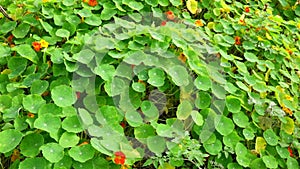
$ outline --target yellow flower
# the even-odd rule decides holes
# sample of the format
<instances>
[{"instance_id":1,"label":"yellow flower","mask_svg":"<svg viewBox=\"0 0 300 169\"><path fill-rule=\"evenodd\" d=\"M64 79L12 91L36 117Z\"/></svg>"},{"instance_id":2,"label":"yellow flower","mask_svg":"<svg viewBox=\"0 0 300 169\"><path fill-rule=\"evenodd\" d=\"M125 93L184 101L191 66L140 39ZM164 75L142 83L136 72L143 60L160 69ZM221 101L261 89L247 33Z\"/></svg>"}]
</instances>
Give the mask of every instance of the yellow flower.
<instances>
[{"instance_id":1,"label":"yellow flower","mask_svg":"<svg viewBox=\"0 0 300 169\"><path fill-rule=\"evenodd\" d=\"M42 0L43 3L45 3L49 1L50 0Z\"/></svg>"},{"instance_id":2,"label":"yellow flower","mask_svg":"<svg viewBox=\"0 0 300 169\"><path fill-rule=\"evenodd\" d=\"M43 39L41 40L40 41L41 47L47 48L49 44L48 42Z\"/></svg>"},{"instance_id":3,"label":"yellow flower","mask_svg":"<svg viewBox=\"0 0 300 169\"><path fill-rule=\"evenodd\" d=\"M300 23L298 23L297 26L298 29L300 29Z\"/></svg>"}]
</instances>

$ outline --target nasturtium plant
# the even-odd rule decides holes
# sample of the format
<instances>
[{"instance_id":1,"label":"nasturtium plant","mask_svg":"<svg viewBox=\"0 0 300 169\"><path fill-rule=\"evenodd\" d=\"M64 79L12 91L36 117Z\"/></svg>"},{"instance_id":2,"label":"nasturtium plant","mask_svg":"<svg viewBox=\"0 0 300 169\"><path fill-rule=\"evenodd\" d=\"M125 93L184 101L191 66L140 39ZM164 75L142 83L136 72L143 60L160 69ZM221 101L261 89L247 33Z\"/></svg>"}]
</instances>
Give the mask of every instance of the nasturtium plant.
<instances>
[{"instance_id":1,"label":"nasturtium plant","mask_svg":"<svg viewBox=\"0 0 300 169\"><path fill-rule=\"evenodd\" d=\"M1 118L0 147L2 168L120 168L252 168L299 168L299 121L300 43L299 39L300 19L300 3L295 0L261 0L235 1L221 0L217 1L201 0L118 0L108 1L94 0L74 1L70 0L54 1L15 0L13 4L8 0L0 0L1 7L0 22L0 106Z\"/></svg>"}]
</instances>

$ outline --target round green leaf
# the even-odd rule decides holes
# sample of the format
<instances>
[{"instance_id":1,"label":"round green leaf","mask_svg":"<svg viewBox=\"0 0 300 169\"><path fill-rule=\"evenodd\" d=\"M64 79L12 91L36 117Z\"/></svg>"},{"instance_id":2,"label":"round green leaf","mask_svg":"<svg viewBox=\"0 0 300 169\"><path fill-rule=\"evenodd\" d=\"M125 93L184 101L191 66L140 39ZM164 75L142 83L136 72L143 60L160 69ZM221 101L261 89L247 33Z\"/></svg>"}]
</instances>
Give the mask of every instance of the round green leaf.
<instances>
[{"instance_id":1,"label":"round green leaf","mask_svg":"<svg viewBox=\"0 0 300 169\"><path fill-rule=\"evenodd\" d=\"M290 157L288 157L286 164L287 164L287 168L290 169L299 169L299 165L298 161L294 158Z\"/></svg>"},{"instance_id":2,"label":"round green leaf","mask_svg":"<svg viewBox=\"0 0 300 169\"><path fill-rule=\"evenodd\" d=\"M20 163L19 168L20 169L46 169L48 164L46 163L48 163L45 159L41 157L36 157L38 158L27 158L23 161Z\"/></svg>"},{"instance_id":3,"label":"round green leaf","mask_svg":"<svg viewBox=\"0 0 300 169\"><path fill-rule=\"evenodd\" d=\"M260 158L256 158L258 159L253 160L250 165L249 167L252 169L267 169L262 159Z\"/></svg>"},{"instance_id":4,"label":"round green leaf","mask_svg":"<svg viewBox=\"0 0 300 169\"><path fill-rule=\"evenodd\" d=\"M250 165L251 161L245 154L244 155L240 155L236 157L236 159L239 165L240 165L246 168L247 167Z\"/></svg>"},{"instance_id":5,"label":"round green leaf","mask_svg":"<svg viewBox=\"0 0 300 169\"><path fill-rule=\"evenodd\" d=\"M249 41L243 41L243 45L242 43L244 49L249 50L255 49L255 47L253 43Z\"/></svg>"},{"instance_id":6,"label":"round green leaf","mask_svg":"<svg viewBox=\"0 0 300 169\"><path fill-rule=\"evenodd\" d=\"M55 104L60 107L65 107L70 106L76 102L76 97L75 93L72 89L71 87L64 85L60 85L55 87L51 90L51 96Z\"/></svg>"},{"instance_id":7,"label":"round green leaf","mask_svg":"<svg viewBox=\"0 0 300 169\"><path fill-rule=\"evenodd\" d=\"M148 83L156 87L160 87L164 85L165 81L164 78L152 78L150 77L147 81Z\"/></svg>"},{"instance_id":8,"label":"round green leaf","mask_svg":"<svg viewBox=\"0 0 300 169\"><path fill-rule=\"evenodd\" d=\"M95 54L92 50L88 49L84 49L82 50L78 53L73 55L75 56L71 57L73 58L79 62L85 64L86 64L90 63L93 58L94 58Z\"/></svg>"},{"instance_id":9,"label":"round green leaf","mask_svg":"<svg viewBox=\"0 0 300 169\"><path fill-rule=\"evenodd\" d=\"M70 36L70 32L68 30L64 29L58 29L55 34L56 36L64 38L68 38Z\"/></svg>"},{"instance_id":10,"label":"round green leaf","mask_svg":"<svg viewBox=\"0 0 300 169\"><path fill-rule=\"evenodd\" d=\"M223 115L220 116L215 118L215 126L217 131L221 134L225 136L229 134L233 131L234 127L234 125L231 119L226 117Z\"/></svg>"},{"instance_id":11,"label":"round green leaf","mask_svg":"<svg viewBox=\"0 0 300 169\"><path fill-rule=\"evenodd\" d=\"M278 154L281 158L287 158L291 155L290 154L287 147L282 147L278 145L277 147L276 145L276 150Z\"/></svg>"},{"instance_id":12,"label":"round green leaf","mask_svg":"<svg viewBox=\"0 0 300 169\"><path fill-rule=\"evenodd\" d=\"M246 140L253 140L255 136L254 133L254 131L248 128L244 128L246 129L243 129L243 134Z\"/></svg>"},{"instance_id":13,"label":"round green leaf","mask_svg":"<svg viewBox=\"0 0 300 169\"><path fill-rule=\"evenodd\" d=\"M79 116L81 121L84 126L88 126L93 124L93 118L92 118L90 113L86 110L82 108L79 108L78 111ZM75 115L73 118L75 119ZM75 123L77 123L76 121Z\"/></svg>"},{"instance_id":14,"label":"round green leaf","mask_svg":"<svg viewBox=\"0 0 300 169\"><path fill-rule=\"evenodd\" d=\"M104 8L101 13L101 19L104 20L109 20L118 12L114 9L108 8Z\"/></svg>"},{"instance_id":15,"label":"round green leaf","mask_svg":"<svg viewBox=\"0 0 300 169\"><path fill-rule=\"evenodd\" d=\"M243 169L242 166L241 166L237 163L229 163L227 166L228 169Z\"/></svg>"},{"instance_id":16,"label":"round green leaf","mask_svg":"<svg viewBox=\"0 0 300 169\"><path fill-rule=\"evenodd\" d=\"M94 70L96 74L100 76L103 80L107 81L112 80L113 77L115 72L115 69L113 65L106 64L102 64L98 66L94 69Z\"/></svg>"},{"instance_id":17,"label":"round green leaf","mask_svg":"<svg viewBox=\"0 0 300 169\"><path fill-rule=\"evenodd\" d=\"M60 160L60 161L54 164L54 169L66 169L71 168L72 162L72 158L66 155Z\"/></svg>"},{"instance_id":18,"label":"round green leaf","mask_svg":"<svg viewBox=\"0 0 300 169\"><path fill-rule=\"evenodd\" d=\"M207 76L199 76L195 79L194 84L195 85L197 89L205 91L209 90L212 86L212 84L210 78Z\"/></svg>"},{"instance_id":19,"label":"round green leaf","mask_svg":"<svg viewBox=\"0 0 300 169\"><path fill-rule=\"evenodd\" d=\"M147 101L143 101L140 107L141 107L141 109L143 113L149 120L153 120L158 118L159 116L159 112L156 106L151 101L145 100Z\"/></svg>"},{"instance_id":20,"label":"round green leaf","mask_svg":"<svg viewBox=\"0 0 300 169\"><path fill-rule=\"evenodd\" d=\"M146 0L145 2L149 5L153 7L156 7L158 4L158 0Z\"/></svg>"},{"instance_id":21,"label":"round green leaf","mask_svg":"<svg viewBox=\"0 0 300 169\"><path fill-rule=\"evenodd\" d=\"M185 86L189 84L189 78L188 80L189 75L185 67L184 67L180 65L174 65L176 66L172 66L168 71L168 73L171 77L174 83L178 86Z\"/></svg>"},{"instance_id":22,"label":"round green leaf","mask_svg":"<svg viewBox=\"0 0 300 169\"><path fill-rule=\"evenodd\" d=\"M164 151L166 147L166 143L164 138L159 136L151 136L147 138L147 145L149 149L149 150L158 155L159 155L164 152Z\"/></svg>"},{"instance_id":23,"label":"round green leaf","mask_svg":"<svg viewBox=\"0 0 300 169\"><path fill-rule=\"evenodd\" d=\"M140 114L136 111L128 111L130 112L126 112L125 117L130 126L135 127L137 127L143 124L143 119Z\"/></svg>"},{"instance_id":24,"label":"round green leaf","mask_svg":"<svg viewBox=\"0 0 300 169\"><path fill-rule=\"evenodd\" d=\"M18 27L13 30L12 33L16 38L24 38L28 33L30 29L30 25L26 23L21 23Z\"/></svg>"},{"instance_id":25,"label":"round green leaf","mask_svg":"<svg viewBox=\"0 0 300 169\"><path fill-rule=\"evenodd\" d=\"M224 145L229 146L227 147L235 148L236 145L241 139L237 133L238 132L234 131L228 135L223 137L223 141Z\"/></svg>"},{"instance_id":26,"label":"round green leaf","mask_svg":"<svg viewBox=\"0 0 300 169\"><path fill-rule=\"evenodd\" d=\"M22 141L20 145L21 154L22 154L27 157L34 157L38 155L40 151L39 147L40 148L44 143L44 137L40 134L34 133L32 134L26 135Z\"/></svg>"},{"instance_id":27,"label":"round green leaf","mask_svg":"<svg viewBox=\"0 0 300 169\"><path fill-rule=\"evenodd\" d=\"M235 152L237 156L245 156L243 155L247 154L248 151L246 147L244 146L246 145L241 144L243 143L238 142L235 147Z\"/></svg>"},{"instance_id":28,"label":"round green leaf","mask_svg":"<svg viewBox=\"0 0 300 169\"><path fill-rule=\"evenodd\" d=\"M16 52L18 53L23 57L27 59L36 64L37 63L39 59L36 53L32 48L30 45L26 44L24 44L16 46L14 50L18 51Z\"/></svg>"},{"instance_id":29,"label":"round green leaf","mask_svg":"<svg viewBox=\"0 0 300 169\"><path fill-rule=\"evenodd\" d=\"M248 123L249 119L247 115L246 116L244 112L240 112L238 113L233 114L233 120L237 126L242 127L240 128L244 128L248 126L249 125L249 121Z\"/></svg>"},{"instance_id":30,"label":"round green leaf","mask_svg":"<svg viewBox=\"0 0 300 169\"><path fill-rule=\"evenodd\" d=\"M134 132L135 138L139 140L140 141L145 141L146 138L150 136L154 136L155 134L155 130L151 125L145 124L144 125L134 128Z\"/></svg>"},{"instance_id":31,"label":"round green leaf","mask_svg":"<svg viewBox=\"0 0 300 169\"><path fill-rule=\"evenodd\" d=\"M52 163L54 163L60 161L64 156L64 148L59 145L60 144L54 143L49 143L47 144L46 144L40 147L40 151L41 150L43 155L46 159Z\"/></svg>"},{"instance_id":32,"label":"round green leaf","mask_svg":"<svg viewBox=\"0 0 300 169\"><path fill-rule=\"evenodd\" d=\"M83 131L83 128L78 118L78 116L74 115L76 116L70 116L64 119L62 123L62 128L69 132L75 133L79 133L79 132Z\"/></svg>"},{"instance_id":33,"label":"round green leaf","mask_svg":"<svg viewBox=\"0 0 300 169\"><path fill-rule=\"evenodd\" d=\"M248 52L246 52L245 51L244 56L247 61L254 62L258 62L259 61L256 55L255 54Z\"/></svg>"},{"instance_id":34,"label":"round green leaf","mask_svg":"<svg viewBox=\"0 0 300 169\"><path fill-rule=\"evenodd\" d=\"M267 168L277 168L278 167L278 163L275 157L270 155L266 155L268 156L263 156L262 159L265 164Z\"/></svg>"},{"instance_id":35,"label":"round green leaf","mask_svg":"<svg viewBox=\"0 0 300 169\"><path fill-rule=\"evenodd\" d=\"M202 126L204 122L203 117L198 111L194 111L194 109L191 113L191 116L193 120L196 124L196 125L201 126Z\"/></svg>"},{"instance_id":36,"label":"round green leaf","mask_svg":"<svg viewBox=\"0 0 300 169\"><path fill-rule=\"evenodd\" d=\"M72 133L64 132L60 138L59 141L59 145L60 145L65 148L69 147L73 147L78 144L78 143L80 139L75 133Z\"/></svg>"},{"instance_id":37,"label":"round green leaf","mask_svg":"<svg viewBox=\"0 0 300 169\"><path fill-rule=\"evenodd\" d=\"M203 145L205 149L209 154L213 155L217 155L222 149L222 143L221 141L217 139L214 143L210 144L208 144L204 143Z\"/></svg>"},{"instance_id":38,"label":"round green leaf","mask_svg":"<svg viewBox=\"0 0 300 169\"><path fill-rule=\"evenodd\" d=\"M181 120L184 120L188 118L189 117L191 113L193 108L191 103L187 100L185 100L181 102L178 107L176 113L177 118Z\"/></svg>"},{"instance_id":39,"label":"round green leaf","mask_svg":"<svg viewBox=\"0 0 300 169\"><path fill-rule=\"evenodd\" d=\"M37 80L33 82L31 88L30 87L31 94L38 94L40 95L46 91L49 85L48 81L42 80Z\"/></svg>"},{"instance_id":40,"label":"round green leaf","mask_svg":"<svg viewBox=\"0 0 300 169\"><path fill-rule=\"evenodd\" d=\"M10 95L0 95L0 112L4 112L2 111L9 109L7 108L11 107L12 101L12 99Z\"/></svg>"},{"instance_id":41,"label":"round green leaf","mask_svg":"<svg viewBox=\"0 0 300 169\"><path fill-rule=\"evenodd\" d=\"M134 10L139 11L144 8L144 5L140 2L132 1L131 0L128 4L129 7Z\"/></svg>"},{"instance_id":42,"label":"round green leaf","mask_svg":"<svg viewBox=\"0 0 300 169\"><path fill-rule=\"evenodd\" d=\"M272 129L267 129L263 134L264 138L269 145L274 146L278 144L278 137Z\"/></svg>"},{"instance_id":43,"label":"round green leaf","mask_svg":"<svg viewBox=\"0 0 300 169\"><path fill-rule=\"evenodd\" d=\"M52 114L54 116L62 116L62 108L59 107L52 103L48 103L50 104L45 104L41 106L38 112L38 115L41 116L47 114Z\"/></svg>"},{"instance_id":44,"label":"round green leaf","mask_svg":"<svg viewBox=\"0 0 300 169\"><path fill-rule=\"evenodd\" d=\"M226 105L228 109L228 111L233 112L231 113L236 113L240 112L241 108L241 101L238 99L232 96L227 96L226 99Z\"/></svg>"},{"instance_id":45,"label":"round green leaf","mask_svg":"<svg viewBox=\"0 0 300 169\"><path fill-rule=\"evenodd\" d=\"M0 32L3 34L5 34L9 32L14 29L17 25L17 22L13 21L7 21L9 22L4 22L1 26Z\"/></svg>"},{"instance_id":46,"label":"round green leaf","mask_svg":"<svg viewBox=\"0 0 300 169\"><path fill-rule=\"evenodd\" d=\"M141 92L145 92L146 88L144 84L137 82L133 82L132 85L132 87L135 91L143 93Z\"/></svg>"},{"instance_id":47,"label":"round green leaf","mask_svg":"<svg viewBox=\"0 0 300 169\"><path fill-rule=\"evenodd\" d=\"M52 115L50 114L46 114L41 116L40 116L36 119L34 123L34 127L48 132L51 133L55 133L59 130L61 123L60 118Z\"/></svg>"},{"instance_id":48,"label":"round green leaf","mask_svg":"<svg viewBox=\"0 0 300 169\"><path fill-rule=\"evenodd\" d=\"M8 129L0 132L0 152L2 153L6 153L14 149L20 143L23 136L21 132L16 130L10 129Z\"/></svg>"},{"instance_id":49,"label":"round green leaf","mask_svg":"<svg viewBox=\"0 0 300 169\"><path fill-rule=\"evenodd\" d=\"M92 14L90 17L86 17L84 21L86 21L84 22L92 26L100 26L102 22L101 19L101 15L96 14Z\"/></svg>"},{"instance_id":50,"label":"round green leaf","mask_svg":"<svg viewBox=\"0 0 300 169\"><path fill-rule=\"evenodd\" d=\"M210 106L211 102L211 98L210 94L206 92L200 91L198 94L196 99L195 102L196 107L200 109L208 108Z\"/></svg>"},{"instance_id":51,"label":"round green leaf","mask_svg":"<svg viewBox=\"0 0 300 169\"><path fill-rule=\"evenodd\" d=\"M95 149L89 144L87 144L85 145L73 147L69 150L69 154L71 158L72 157L75 161L79 161L79 162L83 163L93 158L94 157Z\"/></svg>"},{"instance_id":52,"label":"round green leaf","mask_svg":"<svg viewBox=\"0 0 300 169\"><path fill-rule=\"evenodd\" d=\"M9 75L9 78L13 78L18 76L22 74L25 70L27 66L27 60L25 58L17 57L11 57L8 62L7 64L9 69L12 71Z\"/></svg>"}]
</instances>

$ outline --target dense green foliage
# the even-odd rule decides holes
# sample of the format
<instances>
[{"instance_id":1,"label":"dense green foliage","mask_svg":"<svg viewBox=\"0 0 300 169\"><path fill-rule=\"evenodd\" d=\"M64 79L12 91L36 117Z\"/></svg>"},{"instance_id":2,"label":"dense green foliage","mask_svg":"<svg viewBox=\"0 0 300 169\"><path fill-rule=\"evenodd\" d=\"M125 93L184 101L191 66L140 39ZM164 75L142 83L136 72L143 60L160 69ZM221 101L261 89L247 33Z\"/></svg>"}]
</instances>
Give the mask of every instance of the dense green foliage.
<instances>
[{"instance_id":1,"label":"dense green foliage","mask_svg":"<svg viewBox=\"0 0 300 169\"><path fill-rule=\"evenodd\" d=\"M181 0L27 0L0 0L0 4L6 9L13 22L0 14L0 112L1 118L0 147L2 168L38 169L97 168L227 168L231 169L246 168L285 168L294 169L299 168L300 146L300 108L299 104L300 80L300 3L295 0L249 0L245 1L223 0Z\"/></svg>"}]
</instances>

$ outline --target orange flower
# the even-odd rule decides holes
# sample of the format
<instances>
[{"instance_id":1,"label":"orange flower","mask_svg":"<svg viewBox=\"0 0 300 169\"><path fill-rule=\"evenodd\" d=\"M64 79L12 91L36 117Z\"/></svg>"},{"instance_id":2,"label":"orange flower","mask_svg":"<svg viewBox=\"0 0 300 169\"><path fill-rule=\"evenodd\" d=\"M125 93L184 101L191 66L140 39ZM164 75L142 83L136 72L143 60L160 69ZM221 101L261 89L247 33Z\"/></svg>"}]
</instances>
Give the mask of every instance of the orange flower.
<instances>
[{"instance_id":1,"label":"orange flower","mask_svg":"<svg viewBox=\"0 0 300 169\"><path fill-rule=\"evenodd\" d=\"M165 26L167 22L167 20L166 22L165 20L161 22L161 26Z\"/></svg>"},{"instance_id":2,"label":"orange flower","mask_svg":"<svg viewBox=\"0 0 300 169\"><path fill-rule=\"evenodd\" d=\"M34 114L29 112L27 115L28 118L34 118L36 116Z\"/></svg>"},{"instance_id":3,"label":"orange flower","mask_svg":"<svg viewBox=\"0 0 300 169\"><path fill-rule=\"evenodd\" d=\"M248 13L250 12L250 8L249 7L245 7L245 12Z\"/></svg>"},{"instance_id":4,"label":"orange flower","mask_svg":"<svg viewBox=\"0 0 300 169\"><path fill-rule=\"evenodd\" d=\"M13 154L11 156L11 161L13 162L17 160L18 159L20 159L20 154L19 150L15 149L14 148Z\"/></svg>"},{"instance_id":5,"label":"orange flower","mask_svg":"<svg viewBox=\"0 0 300 169\"><path fill-rule=\"evenodd\" d=\"M238 23L241 25L244 25L245 27L246 23L244 19L240 19Z\"/></svg>"},{"instance_id":6,"label":"orange flower","mask_svg":"<svg viewBox=\"0 0 300 169\"><path fill-rule=\"evenodd\" d=\"M124 165L126 157L124 153L120 151L114 153L115 157L114 160L115 164L119 164Z\"/></svg>"},{"instance_id":7,"label":"orange flower","mask_svg":"<svg viewBox=\"0 0 300 169\"><path fill-rule=\"evenodd\" d=\"M293 157L293 152L291 148L289 147L291 146L288 146L288 150L290 154L290 157Z\"/></svg>"},{"instance_id":8,"label":"orange flower","mask_svg":"<svg viewBox=\"0 0 300 169\"><path fill-rule=\"evenodd\" d=\"M170 20L174 20L175 18L175 16L173 12L172 11L168 11L167 13L166 11L167 18Z\"/></svg>"},{"instance_id":9,"label":"orange flower","mask_svg":"<svg viewBox=\"0 0 300 169\"><path fill-rule=\"evenodd\" d=\"M293 115L293 111L288 108L284 106L282 108L283 111L291 116Z\"/></svg>"},{"instance_id":10,"label":"orange flower","mask_svg":"<svg viewBox=\"0 0 300 169\"><path fill-rule=\"evenodd\" d=\"M178 55L178 60L179 60L184 63L185 63L187 59L185 55L182 53L180 53L179 57Z\"/></svg>"},{"instance_id":11,"label":"orange flower","mask_svg":"<svg viewBox=\"0 0 300 169\"><path fill-rule=\"evenodd\" d=\"M241 45L241 37L237 36L235 36L234 40L235 38L235 45Z\"/></svg>"},{"instance_id":12,"label":"orange flower","mask_svg":"<svg viewBox=\"0 0 300 169\"><path fill-rule=\"evenodd\" d=\"M97 0L89 0L88 4L93 7L97 5L98 4Z\"/></svg>"},{"instance_id":13,"label":"orange flower","mask_svg":"<svg viewBox=\"0 0 300 169\"><path fill-rule=\"evenodd\" d=\"M201 20L196 20L195 23L196 26L200 27L204 26L204 25Z\"/></svg>"},{"instance_id":14,"label":"orange flower","mask_svg":"<svg viewBox=\"0 0 300 169\"><path fill-rule=\"evenodd\" d=\"M9 37L8 35L7 41L9 41L7 42L11 44L14 37L12 33Z\"/></svg>"},{"instance_id":15,"label":"orange flower","mask_svg":"<svg viewBox=\"0 0 300 169\"><path fill-rule=\"evenodd\" d=\"M39 52L41 48L41 43L39 42L32 42L32 45L35 51Z\"/></svg>"},{"instance_id":16,"label":"orange flower","mask_svg":"<svg viewBox=\"0 0 300 169\"><path fill-rule=\"evenodd\" d=\"M81 94L80 92L76 92L76 98L79 99Z\"/></svg>"},{"instance_id":17,"label":"orange flower","mask_svg":"<svg viewBox=\"0 0 300 169\"><path fill-rule=\"evenodd\" d=\"M125 122L121 122L120 124L122 128L125 128L126 127L126 123Z\"/></svg>"}]
</instances>

